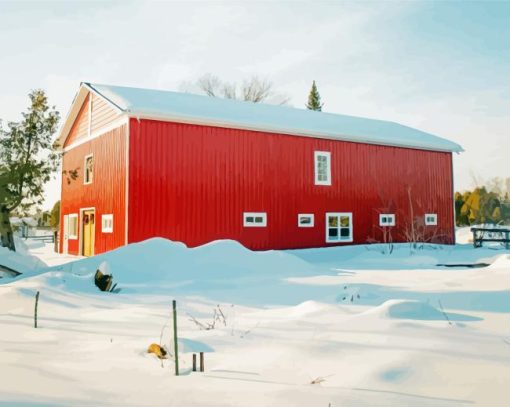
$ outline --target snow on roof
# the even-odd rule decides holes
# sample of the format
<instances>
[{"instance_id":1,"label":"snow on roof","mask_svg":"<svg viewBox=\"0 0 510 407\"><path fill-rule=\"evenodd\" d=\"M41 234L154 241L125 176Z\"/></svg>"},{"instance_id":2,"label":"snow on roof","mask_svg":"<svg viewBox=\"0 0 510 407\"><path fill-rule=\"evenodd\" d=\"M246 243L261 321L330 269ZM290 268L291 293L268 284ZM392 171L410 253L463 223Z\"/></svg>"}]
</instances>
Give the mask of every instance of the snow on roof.
<instances>
[{"instance_id":1,"label":"snow on roof","mask_svg":"<svg viewBox=\"0 0 510 407\"><path fill-rule=\"evenodd\" d=\"M394 122L299 109L286 106L279 106L209 97L187 93L86 83L86 87L99 94L130 116L227 127L342 140L356 142L440 151L462 152L462 147L455 143L431 134Z\"/></svg>"}]
</instances>

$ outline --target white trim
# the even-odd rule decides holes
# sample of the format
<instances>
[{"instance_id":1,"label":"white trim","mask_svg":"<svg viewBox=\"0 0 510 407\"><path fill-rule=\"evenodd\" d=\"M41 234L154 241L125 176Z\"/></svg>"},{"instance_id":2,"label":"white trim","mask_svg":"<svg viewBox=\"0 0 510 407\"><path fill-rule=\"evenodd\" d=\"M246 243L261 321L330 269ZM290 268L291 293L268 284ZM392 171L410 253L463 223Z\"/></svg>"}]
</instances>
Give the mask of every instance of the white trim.
<instances>
[{"instance_id":1,"label":"white trim","mask_svg":"<svg viewBox=\"0 0 510 407\"><path fill-rule=\"evenodd\" d=\"M353 218L352 213L343 212L338 214L337 212L333 213L329 212L331 213L326 213L325 220L325 231L326 243L346 243L353 242ZM338 218L338 226L336 227L338 230L338 239L333 239L329 237L329 217L331 217L334 216ZM341 236L340 217L345 217L345 216L349 217L349 237L344 239L343 240Z\"/></svg>"},{"instance_id":2,"label":"white trim","mask_svg":"<svg viewBox=\"0 0 510 407\"><path fill-rule=\"evenodd\" d=\"M428 213L424 215L425 226L436 226L437 224L437 214L435 213ZM433 218L429 220L428 218Z\"/></svg>"},{"instance_id":3,"label":"white trim","mask_svg":"<svg viewBox=\"0 0 510 407\"><path fill-rule=\"evenodd\" d=\"M68 226L68 240L77 240L79 236L79 215L76 213L72 213L64 216L68 216L69 225ZM70 233L70 229L71 219L76 219L76 228L75 232L78 234L72 234Z\"/></svg>"},{"instance_id":4,"label":"white trim","mask_svg":"<svg viewBox=\"0 0 510 407\"><path fill-rule=\"evenodd\" d=\"M108 132L109 132L129 123L129 117L123 115L107 126L101 128L91 133L90 136L81 138L77 140L73 143L62 150L65 152L67 152L74 148L92 140L101 136Z\"/></svg>"},{"instance_id":5,"label":"white trim","mask_svg":"<svg viewBox=\"0 0 510 407\"><path fill-rule=\"evenodd\" d=\"M313 228L314 226L314 214L306 213L308 214L298 214L298 227L303 228ZM303 217L309 217L310 219L310 223L306 224L307 223L301 223L301 218Z\"/></svg>"},{"instance_id":6,"label":"white trim","mask_svg":"<svg viewBox=\"0 0 510 407\"><path fill-rule=\"evenodd\" d=\"M130 138L130 122L129 117L127 121L126 132L126 141L125 176L125 223L124 221L125 229L125 244L128 245L128 239L129 217L129 170Z\"/></svg>"},{"instance_id":7,"label":"white trim","mask_svg":"<svg viewBox=\"0 0 510 407\"><path fill-rule=\"evenodd\" d=\"M396 215L394 214L384 213L386 214L379 214L379 226L386 227L391 226L395 226L396 224Z\"/></svg>"},{"instance_id":8,"label":"white trim","mask_svg":"<svg viewBox=\"0 0 510 407\"><path fill-rule=\"evenodd\" d=\"M105 214L101 215L101 229L102 233L113 233L113 214ZM111 226L105 226L105 221L109 221L111 222Z\"/></svg>"},{"instance_id":9,"label":"white trim","mask_svg":"<svg viewBox=\"0 0 510 407\"><path fill-rule=\"evenodd\" d=\"M94 177L94 161L93 154L89 154L84 157L83 176L83 184L85 185L89 185L93 183ZM89 181L88 182L86 178L87 173L86 166L87 160L88 158L92 158L92 171L91 176Z\"/></svg>"},{"instance_id":10,"label":"white trim","mask_svg":"<svg viewBox=\"0 0 510 407\"><path fill-rule=\"evenodd\" d=\"M244 212L243 215L243 226L246 227L266 227L267 225L267 213L265 212ZM254 221L248 221L248 217L255 218L257 218L262 217L262 221L260 222L255 222L255 219L252 220Z\"/></svg>"},{"instance_id":11,"label":"white trim","mask_svg":"<svg viewBox=\"0 0 510 407\"><path fill-rule=\"evenodd\" d=\"M315 185L324 185L329 186L332 184L331 175L331 152L327 151L314 151L314 181ZM327 173L327 180L319 180L318 163L318 157L326 157Z\"/></svg>"}]
</instances>

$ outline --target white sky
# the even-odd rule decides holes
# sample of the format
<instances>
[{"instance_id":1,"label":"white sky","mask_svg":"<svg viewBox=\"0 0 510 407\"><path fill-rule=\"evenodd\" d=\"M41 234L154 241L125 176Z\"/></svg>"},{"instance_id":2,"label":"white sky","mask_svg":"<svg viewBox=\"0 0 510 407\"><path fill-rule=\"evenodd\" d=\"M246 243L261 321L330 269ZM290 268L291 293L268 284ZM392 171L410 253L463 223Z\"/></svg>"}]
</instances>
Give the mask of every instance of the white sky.
<instances>
[{"instance_id":1,"label":"white sky","mask_svg":"<svg viewBox=\"0 0 510 407\"><path fill-rule=\"evenodd\" d=\"M312 80L316 80L327 111L396 121L459 142L467 151L455 157L455 182L457 190L473 186L473 178L510 177L510 97L510 54L509 3L473 3L463 4L431 2L314 2L310 3L244 2L222 3L126 2L110 3L88 2L50 3L0 2L0 119L17 120L28 103L27 94L31 89L43 87L64 118L81 81L176 90L184 81L192 81L204 73L213 73L226 80L239 81L253 74L271 79L279 91L290 96L292 105L303 108ZM59 184L52 181L47 190L47 209L59 198Z\"/></svg>"}]
</instances>

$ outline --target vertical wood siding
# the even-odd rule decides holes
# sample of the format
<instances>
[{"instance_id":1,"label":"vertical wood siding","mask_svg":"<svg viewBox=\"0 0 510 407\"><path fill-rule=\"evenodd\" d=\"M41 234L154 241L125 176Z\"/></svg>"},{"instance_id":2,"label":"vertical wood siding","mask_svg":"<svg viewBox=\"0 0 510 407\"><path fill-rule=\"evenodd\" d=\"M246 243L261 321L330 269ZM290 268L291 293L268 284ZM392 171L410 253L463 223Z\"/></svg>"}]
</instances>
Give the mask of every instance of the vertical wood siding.
<instances>
[{"instance_id":1,"label":"vertical wood siding","mask_svg":"<svg viewBox=\"0 0 510 407\"><path fill-rule=\"evenodd\" d=\"M119 116L117 112L102 98L94 94L91 94L92 98L91 130L91 134L110 124Z\"/></svg>"},{"instance_id":2,"label":"vertical wood siding","mask_svg":"<svg viewBox=\"0 0 510 407\"><path fill-rule=\"evenodd\" d=\"M72 144L80 139L88 136L89 116L89 101L90 93L84 101L66 140L64 144L64 148Z\"/></svg>"},{"instance_id":3,"label":"vertical wood siding","mask_svg":"<svg viewBox=\"0 0 510 407\"><path fill-rule=\"evenodd\" d=\"M125 210L126 198L125 194L126 170L126 138L127 126L124 125L76 147L65 153L63 159L63 170L68 170L78 169L79 176L77 180L72 180L68 183L65 174L62 179L61 220L60 241L60 251L63 251L63 216L74 213L80 215L80 208L95 207L95 255L119 247L125 243ZM84 157L93 153L93 183L84 186ZM113 214L113 233L102 233L101 226L101 218L102 214ZM79 254L79 240L69 240L68 248L69 254ZM81 222L79 218L79 229Z\"/></svg>"},{"instance_id":4,"label":"vertical wood siding","mask_svg":"<svg viewBox=\"0 0 510 407\"><path fill-rule=\"evenodd\" d=\"M403 226L410 217L408 193L410 189L414 214L421 217L426 213L438 213L438 226L427 227L428 232L439 234L443 243L454 243L451 153L445 153L267 133L186 124L130 119L129 192L129 217L128 240L134 242L157 236L184 242L190 246L196 246L218 239L235 239L251 249L279 249L332 246L325 242L325 212L353 212L354 244L366 243L370 239L381 240L378 215L387 212L396 214L397 225L393 230L393 239L402 242ZM314 185L314 151L331 151L332 186ZM268 227L263 228L243 228L243 212L267 212ZM298 228L297 217L301 213L314 213L316 225L312 228Z\"/></svg>"}]
</instances>

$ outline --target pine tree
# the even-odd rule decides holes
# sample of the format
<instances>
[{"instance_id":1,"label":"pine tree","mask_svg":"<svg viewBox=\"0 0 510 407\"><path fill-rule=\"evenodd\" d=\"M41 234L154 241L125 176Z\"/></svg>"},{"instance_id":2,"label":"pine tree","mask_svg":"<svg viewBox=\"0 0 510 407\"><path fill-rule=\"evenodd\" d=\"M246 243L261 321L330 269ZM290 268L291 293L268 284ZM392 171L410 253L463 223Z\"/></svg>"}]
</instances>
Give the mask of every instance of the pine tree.
<instances>
[{"instance_id":1,"label":"pine tree","mask_svg":"<svg viewBox=\"0 0 510 407\"><path fill-rule=\"evenodd\" d=\"M314 79L308 98L308 102L306 105L307 109L317 111L322 111L323 103L321 102L321 98L315 82L315 80Z\"/></svg>"},{"instance_id":2,"label":"pine tree","mask_svg":"<svg viewBox=\"0 0 510 407\"><path fill-rule=\"evenodd\" d=\"M36 90L29 93L30 105L27 112L22 114L22 120L18 122L10 122L6 131L0 124L0 245L15 251L13 235L10 220L10 213L16 210L27 210L34 205L41 204L43 200L43 187L57 168L60 156L56 150L53 141L53 136L57 128L59 113L53 108L49 106L45 93L41 90Z\"/></svg>"}]
</instances>

